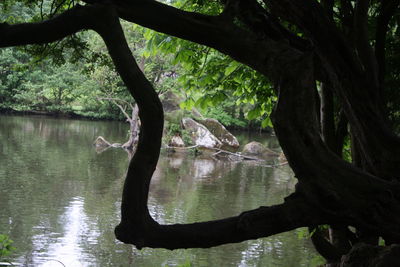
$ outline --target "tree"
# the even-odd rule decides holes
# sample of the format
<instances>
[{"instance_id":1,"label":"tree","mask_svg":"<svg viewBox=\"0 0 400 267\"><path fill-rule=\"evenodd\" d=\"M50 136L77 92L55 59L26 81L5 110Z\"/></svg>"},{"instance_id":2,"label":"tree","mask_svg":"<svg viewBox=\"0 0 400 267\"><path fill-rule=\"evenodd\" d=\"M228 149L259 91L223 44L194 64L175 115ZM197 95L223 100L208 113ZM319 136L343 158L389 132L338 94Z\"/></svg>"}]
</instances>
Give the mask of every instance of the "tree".
<instances>
[{"instance_id":1,"label":"tree","mask_svg":"<svg viewBox=\"0 0 400 267\"><path fill-rule=\"evenodd\" d=\"M59 0L52 4L48 18L38 23L11 24L3 23L0 27L0 47L54 42L83 30L92 29L102 37L119 74L138 105L141 124L139 141L136 152L130 163L123 191L120 224L114 229L118 239L139 247L161 247L171 249L195 247L209 247L263 237L306 226L315 229L313 240L317 249L329 262L336 263L358 242L377 244L377 238L381 236L387 245L400 243L400 187L398 174L400 166L400 140L391 127L399 98L386 99L384 94L393 91L385 82L391 81L390 86L399 86L394 66L399 66L393 53L400 41L395 37L399 22L399 0L337 0L266 0L262 2L250 0L212 2L193 1L193 7L216 5L220 8L215 16L175 8L155 1L106 1L86 0L84 6L76 5L74 1ZM163 125L162 107L157 94L136 63L129 48L119 22L119 18L171 35L213 48L248 66L269 79L278 98L271 116L274 129L288 161L298 180L295 192L286 198L282 204L244 212L237 216L221 220L188 224L161 225L152 219L147 208L147 199L150 181L156 166L161 144ZM352 164L340 158L347 135L351 146ZM330 225L331 239L326 238L320 225Z\"/></svg>"}]
</instances>

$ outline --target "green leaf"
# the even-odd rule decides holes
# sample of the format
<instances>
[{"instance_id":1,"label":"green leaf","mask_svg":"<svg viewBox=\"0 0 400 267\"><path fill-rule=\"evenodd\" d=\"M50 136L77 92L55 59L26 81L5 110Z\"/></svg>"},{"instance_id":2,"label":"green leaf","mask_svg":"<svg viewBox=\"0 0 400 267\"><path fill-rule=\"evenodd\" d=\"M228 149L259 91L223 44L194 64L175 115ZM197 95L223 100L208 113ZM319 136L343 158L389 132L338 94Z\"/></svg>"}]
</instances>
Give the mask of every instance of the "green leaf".
<instances>
[{"instance_id":1,"label":"green leaf","mask_svg":"<svg viewBox=\"0 0 400 267\"><path fill-rule=\"evenodd\" d=\"M237 62L236 61L232 61L225 70L225 76L228 76L229 75L236 70L239 66Z\"/></svg>"},{"instance_id":2,"label":"green leaf","mask_svg":"<svg viewBox=\"0 0 400 267\"><path fill-rule=\"evenodd\" d=\"M180 103L180 105L181 109L190 110L192 109L195 104L194 100L191 98L190 98L185 101Z\"/></svg>"},{"instance_id":3,"label":"green leaf","mask_svg":"<svg viewBox=\"0 0 400 267\"><path fill-rule=\"evenodd\" d=\"M261 108L259 107L258 107L254 108L255 109L249 111L247 114L247 118L250 120L252 120L258 118L261 114Z\"/></svg>"},{"instance_id":4,"label":"green leaf","mask_svg":"<svg viewBox=\"0 0 400 267\"><path fill-rule=\"evenodd\" d=\"M269 117L266 118L262 121L261 126L263 128L270 127L272 128L273 126L271 121Z\"/></svg>"}]
</instances>

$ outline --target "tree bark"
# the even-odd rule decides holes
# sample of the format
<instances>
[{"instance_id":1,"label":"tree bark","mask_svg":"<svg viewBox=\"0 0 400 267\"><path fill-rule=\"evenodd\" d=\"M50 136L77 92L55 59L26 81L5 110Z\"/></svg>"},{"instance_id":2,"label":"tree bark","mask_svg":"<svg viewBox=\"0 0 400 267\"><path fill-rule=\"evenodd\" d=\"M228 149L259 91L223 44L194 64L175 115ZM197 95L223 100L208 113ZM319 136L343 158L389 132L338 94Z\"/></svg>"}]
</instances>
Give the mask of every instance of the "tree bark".
<instances>
[{"instance_id":1,"label":"tree bark","mask_svg":"<svg viewBox=\"0 0 400 267\"><path fill-rule=\"evenodd\" d=\"M138 106L139 105L135 104L132 110L131 116L128 120L128 121L130 125L129 136L129 140L121 146L125 149L132 150L133 150L135 145L138 143L139 135L140 122L139 117L139 111Z\"/></svg>"}]
</instances>

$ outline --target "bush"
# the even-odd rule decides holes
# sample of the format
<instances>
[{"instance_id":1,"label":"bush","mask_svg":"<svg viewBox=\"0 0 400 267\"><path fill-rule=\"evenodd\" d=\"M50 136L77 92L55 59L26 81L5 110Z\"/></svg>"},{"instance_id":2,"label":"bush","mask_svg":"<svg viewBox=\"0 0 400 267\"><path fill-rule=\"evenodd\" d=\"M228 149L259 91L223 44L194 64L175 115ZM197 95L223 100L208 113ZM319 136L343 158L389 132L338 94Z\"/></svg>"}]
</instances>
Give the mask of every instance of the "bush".
<instances>
[{"instance_id":1,"label":"bush","mask_svg":"<svg viewBox=\"0 0 400 267\"><path fill-rule=\"evenodd\" d=\"M4 259L4 258L9 256L15 249L16 248L12 246L13 241L6 235L2 234L0 234L0 259Z\"/></svg>"}]
</instances>

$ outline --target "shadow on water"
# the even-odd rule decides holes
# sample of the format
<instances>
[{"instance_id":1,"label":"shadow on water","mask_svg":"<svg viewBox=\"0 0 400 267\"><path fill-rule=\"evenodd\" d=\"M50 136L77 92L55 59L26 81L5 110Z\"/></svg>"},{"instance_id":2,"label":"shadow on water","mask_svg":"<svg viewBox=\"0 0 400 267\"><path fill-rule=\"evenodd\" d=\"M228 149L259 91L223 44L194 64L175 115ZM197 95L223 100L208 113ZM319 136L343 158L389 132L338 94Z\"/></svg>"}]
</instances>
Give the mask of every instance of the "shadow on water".
<instances>
[{"instance_id":1,"label":"shadow on water","mask_svg":"<svg viewBox=\"0 0 400 267\"><path fill-rule=\"evenodd\" d=\"M144 249L139 251L114 239L113 228L118 222L121 190L128 161L127 153L121 149L109 149L99 154L92 145L93 139L101 135L114 142L125 140L128 126L117 122L100 122L56 119L38 117L0 116L0 233L9 234L17 249L11 260L25 266L62 266L57 260L68 266L177 266L187 263L198 266L311 266L315 253L308 241L299 239L295 231L257 240L227 245L209 249L193 249L170 251L162 249ZM268 168L251 161L235 162L183 155L162 153L151 186L149 206L152 216L161 223L187 223L236 215L242 211L281 202L285 196L292 192L295 182L289 167ZM276 140L270 138L263 141L276 149Z\"/></svg>"}]
</instances>

